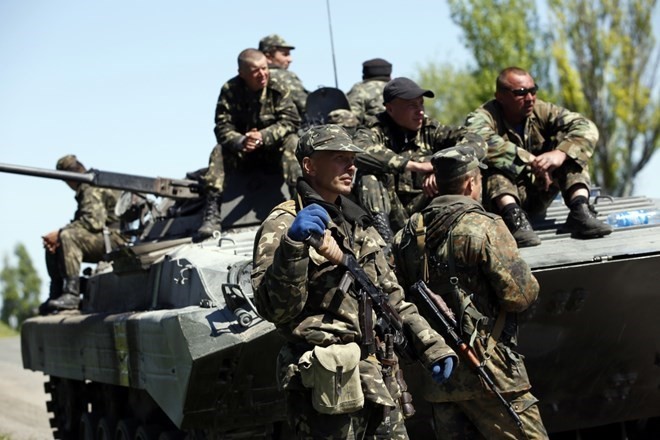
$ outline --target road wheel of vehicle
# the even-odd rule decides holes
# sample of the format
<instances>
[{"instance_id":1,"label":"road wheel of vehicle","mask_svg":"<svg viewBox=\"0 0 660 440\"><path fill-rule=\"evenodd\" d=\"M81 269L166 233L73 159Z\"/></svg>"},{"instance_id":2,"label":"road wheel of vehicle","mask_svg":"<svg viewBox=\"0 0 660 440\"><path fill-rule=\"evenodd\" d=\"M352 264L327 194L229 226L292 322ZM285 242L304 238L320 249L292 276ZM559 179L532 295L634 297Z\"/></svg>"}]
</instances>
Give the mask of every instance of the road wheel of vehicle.
<instances>
[{"instance_id":1,"label":"road wheel of vehicle","mask_svg":"<svg viewBox=\"0 0 660 440\"><path fill-rule=\"evenodd\" d=\"M140 425L137 429L135 436L135 440L158 440L162 430L159 426L155 425Z\"/></svg>"},{"instance_id":2,"label":"road wheel of vehicle","mask_svg":"<svg viewBox=\"0 0 660 440\"><path fill-rule=\"evenodd\" d=\"M114 438L116 440L133 440L138 426L138 422L134 419L121 419L117 425Z\"/></svg>"},{"instance_id":3,"label":"road wheel of vehicle","mask_svg":"<svg viewBox=\"0 0 660 440\"><path fill-rule=\"evenodd\" d=\"M96 433L96 440L114 440L115 424L110 418L106 417L102 417L99 421L97 426Z\"/></svg>"},{"instance_id":4,"label":"road wheel of vehicle","mask_svg":"<svg viewBox=\"0 0 660 440\"><path fill-rule=\"evenodd\" d=\"M50 420L50 424L54 429L53 438L65 440L78 438L80 418L86 409L86 401L84 391L84 383L80 381L51 377L44 385L46 393L50 394L51 399L47 404L47 410L53 414Z\"/></svg>"},{"instance_id":5,"label":"road wheel of vehicle","mask_svg":"<svg viewBox=\"0 0 660 440\"><path fill-rule=\"evenodd\" d=\"M94 413L84 413L81 417L80 421L79 430L79 440L95 440L95 434L99 418L98 414Z\"/></svg>"}]
</instances>

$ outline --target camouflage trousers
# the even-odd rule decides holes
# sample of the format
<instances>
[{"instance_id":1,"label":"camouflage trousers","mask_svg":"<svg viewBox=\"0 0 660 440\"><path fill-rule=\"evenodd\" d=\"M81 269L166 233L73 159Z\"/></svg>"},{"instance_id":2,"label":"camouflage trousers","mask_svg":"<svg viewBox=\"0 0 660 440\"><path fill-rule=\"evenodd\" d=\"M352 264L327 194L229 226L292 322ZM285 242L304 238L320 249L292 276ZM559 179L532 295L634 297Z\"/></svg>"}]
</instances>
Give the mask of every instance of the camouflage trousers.
<instances>
[{"instance_id":1,"label":"camouflage trousers","mask_svg":"<svg viewBox=\"0 0 660 440\"><path fill-rule=\"evenodd\" d=\"M100 262L106 252L104 238L102 232L91 232L83 228L63 228L59 234L59 240L60 244L55 253L46 252L46 264L48 272L51 278L51 283L55 285L62 282L63 278L76 278L80 276L81 262L94 263ZM117 248L126 242L116 229L110 229L110 240L113 248Z\"/></svg>"},{"instance_id":2,"label":"camouflage trousers","mask_svg":"<svg viewBox=\"0 0 660 440\"><path fill-rule=\"evenodd\" d=\"M463 440L526 439L533 440L549 438L541 419L537 404L538 400L528 391L518 393L512 393L504 396L512 405L522 422L525 433L521 432L511 416L507 413L500 401L495 396L488 396L482 399L452 402L432 403L433 419L436 440Z\"/></svg>"},{"instance_id":3,"label":"camouflage trousers","mask_svg":"<svg viewBox=\"0 0 660 440\"><path fill-rule=\"evenodd\" d=\"M378 405L366 399L363 409L353 413L337 415L328 415L319 413L312 408L311 391L307 390L301 391L296 390L285 392L289 423L296 434L296 439L313 440L323 439L327 440L390 439L403 440L408 438L402 414L398 407L389 411L389 424L384 419L384 406Z\"/></svg>"},{"instance_id":4,"label":"camouflage trousers","mask_svg":"<svg viewBox=\"0 0 660 440\"><path fill-rule=\"evenodd\" d=\"M281 170L286 183L290 189L295 187L298 178L302 176L301 168L295 156L295 152L298 140L297 134L291 134L285 137L280 147L275 154L269 155L268 159L277 157L279 158ZM202 178L205 184L206 189L212 191L222 193L225 181L225 163L221 145L216 144L210 155L208 169ZM243 153L238 153L237 163L230 161L226 166L235 166L240 172L241 166L240 162L250 160L250 153L243 155Z\"/></svg>"},{"instance_id":5,"label":"camouflage trousers","mask_svg":"<svg viewBox=\"0 0 660 440\"><path fill-rule=\"evenodd\" d=\"M515 181L496 171L488 171L484 177L484 205L489 211L496 212L496 207L492 201L496 198L503 195L510 195L514 197L522 208L531 216L542 216L560 191L567 203L572 189L576 185L580 185L589 189L591 185L588 169L584 169L574 161L568 159L563 165L555 170L552 175L553 182L547 190L539 185L534 176L528 169L518 175Z\"/></svg>"},{"instance_id":6,"label":"camouflage trousers","mask_svg":"<svg viewBox=\"0 0 660 440\"><path fill-rule=\"evenodd\" d=\"M388 216L392 230L395 233L403 228L409 218L412 214L421 210L429 203L430 199L422 193L397 193L393 176L387 176L380 179L374 175L361 175L358 180L355 190L359 204L370 213L384 213Z\"/></svg>"}]
</instances>

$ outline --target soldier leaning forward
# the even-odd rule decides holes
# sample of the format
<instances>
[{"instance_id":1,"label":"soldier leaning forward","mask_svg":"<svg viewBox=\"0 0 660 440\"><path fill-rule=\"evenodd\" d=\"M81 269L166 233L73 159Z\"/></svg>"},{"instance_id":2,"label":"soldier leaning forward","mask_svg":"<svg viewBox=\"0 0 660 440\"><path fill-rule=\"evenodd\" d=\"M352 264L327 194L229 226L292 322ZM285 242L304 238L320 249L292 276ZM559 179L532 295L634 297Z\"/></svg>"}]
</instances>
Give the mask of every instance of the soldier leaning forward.
<instances>
[{"instance_id":1,"label":"soldier leaning forward","mask_svg":"<svg viewBox=\"0 0 660 440\"><path fill-rule=\"evenodd\" d=\"M522 356L516 352L517 313L525 310L538 298L539 284L519 253L515 241L500 217L486 212L480 204L482 186L479 157L484 146L466 144L438 152L431 160L435 170L439 193L423 211L414 215L395 238L394 252L398 276L402 285L409 286L422 278L435 293L440 295L453 311L463 340L471 346L481 363L489 373L496 387L518 416L512 417L478 375L462 362L448 383L440 385L430 383L425 388L425 399L432 402L437 439L547 439L547 434L540 417L536 399L529 391L531 387Z\"/></svg>"},{"instance_id":2,"label":"soldier leaning forward","mask_svg":"<svg viewBox=\"0 0 660 440\"><path fill-rule=\"evenodd\" d=\"M407 435L399 402L402 392L399 380L390 380L397 375L398 366L384 351L380 333L376 332L376 317L372 310L363 314L355 287L341 288L339 283L346 273L344 266L334 264L305 242L312 233L321 235L328 229L342 252L355 257L370 280L387 295L387 302L399 313L416 355L440 383L448 378L456 360L455 354L419 314L415 306L403 300L403 292L381 250L385 244L370 223L367 213L347 198L355 171L354 156L359 151L343 128L336 125L311 127L300 139L296 152L303 174L297 185L298 200L286 202L274 209L259 230L255 243L252 279L257 308L262 316L275 324L287 341L279 355L277 368L279 384L286 394L288 418L298 437L306 439L385 438L406 439Z\"/></svg>"}]
</instances>

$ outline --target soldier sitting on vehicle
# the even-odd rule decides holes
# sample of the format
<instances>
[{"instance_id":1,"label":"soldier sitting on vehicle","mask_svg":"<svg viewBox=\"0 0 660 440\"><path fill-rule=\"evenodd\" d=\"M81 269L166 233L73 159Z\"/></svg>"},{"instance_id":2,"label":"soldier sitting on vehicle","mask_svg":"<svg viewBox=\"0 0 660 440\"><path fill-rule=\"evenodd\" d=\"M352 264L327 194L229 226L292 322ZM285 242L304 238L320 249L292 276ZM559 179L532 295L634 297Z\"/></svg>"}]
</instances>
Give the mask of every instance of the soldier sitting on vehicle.
<instances>
[{"instance_id":1,"label":"soldier sitting on vehicle","mask_svg":"<svg viewBox=\"0 0 660 440\"><path fill-rule=\"evenodd\" d=\"M212 236L214 231L221 231L221 219L220 210L225 180L225 167L241 172L277 173L282 174L290 189L295 188L295 183L300 174L300 168L295 157L295 149L298 137L296 133L300 125L300 117L291 98L289 90L285 85L270 77L266 58L263 53L255 49L245 49L238 55L238 74L222 86L215 113L215 132L217 143L210 156L208 170L203 178L207 200L203 223L197 231L196 239L201 240Z\"/></svg>"},{"instance_id":2,"label":"soldier sitting on vehicle","mask_svg":"<svg viewBox=\"0 0 660 440\"><path fill-rule=\"evenodd\" d=\"M390 242L393 234L404 225L410 214L423 208L434 195L436 190L433 169L429 159L434 152L453 146L465 137L467 132L464 128L446 126L426 116L424 112L424 97L435 97L432 91L423 89L410 79L402 77L389 81L383 90L383 98L385 110L376 116L377 120L366 129L359 129L354 142L366 152L357 156L358 180L355 188L360 204L373 216L377 230L381 233L386 242Z\"/></svg>"},{"instance_id":3,"label":"soldier sitting on vehicle","mask_svg":"<svg viewBox=\"0 0 660 440\"><path fill-rule=\"evenodd\" d=\"M305 116L306 100L309 93L303 85L299 77L289 69L292 60L291 51L296 48L289 44L280 36L276 34L272 34L262 38L259 42L259 50L264 53L267 59L271 78L275 79L288 87L292 98L301 117Z\"/></svg>"},{"instance_id":4,"label":"soldier sitting on vehicle","mask_svg":"<svg viewBox=\"0 0 660 440\"><path fill-rule=\"evenodd\" d=\"M387 82L391 81L392 64L381 58L369 59L363 63L363 80L353 85L347 95L351 111L355 114L362 125L366 125L376 121L376 115L386 109L383 103L383 90Z\"/></svg>"},{"instance_id":5,"label":"soldier sitting on vehicle","mask_svg":"<svg viewBox=\"0 0 660 440\"><path fill-rule=\"evenodd\" d=\"M538 216L545 214L547 208L559 191L570 210L566 222L562 229L579 238L594 238L612 233L611 227L597 219L593 207L589 205L590 181L588 165L599 137L598 129L593 122L579 114L535 98L538 88L532 76L526 71L517 67L510 67L503 70L496 79L495 99L484 104L467 117L466 125L468 129L482 136L488 143L488 154L486 159L489 169L484 178L484 204L488 209L501 215L520 247L540 245L541 241L531 226L527 215Z\"/></svg>"},{"instance_id":6,"label":"soldier sitting on vehicle","mask_svg":"<svg viewBox=\"0 0 660 440\"><path fill-rule=\"evenodd\" d=\"M48 300L39 306L39 313L43 315L61 310L77 309L80 302L80 268L82 262L95 263L100 261L107 249L104 238L104 229L112 247L116 247L126 243L119 231L119 219L115 213L115 207L118 197L117 191L105 188L94 187L86 183L67 181L68 186L76 192L77 209L73 220L68 224L43 236L43 243L46 250L46 265L51 280ZM85 173L87 169L77 159L75 155L67 155L58 160L56 166L57 170Z\"/></svg>"}]
</instances>

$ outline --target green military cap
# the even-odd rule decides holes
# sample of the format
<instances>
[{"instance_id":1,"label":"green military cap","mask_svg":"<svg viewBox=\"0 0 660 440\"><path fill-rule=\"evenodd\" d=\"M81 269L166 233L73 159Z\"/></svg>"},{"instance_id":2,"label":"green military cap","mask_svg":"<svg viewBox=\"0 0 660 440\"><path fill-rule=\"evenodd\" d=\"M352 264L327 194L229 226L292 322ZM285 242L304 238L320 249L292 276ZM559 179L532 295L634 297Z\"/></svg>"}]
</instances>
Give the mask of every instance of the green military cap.
<instances>
[{"instance_id":1,"label":"green military cap","mask_svg":"<svg viewBox=\"0 0 660 440\"><path fill-rule=\"evenodd\" d=\"M343 109L337 109L328 113L326 120L327 123L339 125L345 128L353 128L357 127L359 123L357 118L353 112L349 110Z\"/></svg>"},{"instance_id":2,"label":"green military cap","mask_svg":"<svg viewBox=\"0 0 660 440\"><path fill-rule=\"evenodd\" d=\"M77 164L79 164L76 155L65 155L58 160L56 164L56 170L62 170L66 171L76 169Z\"/></svg>"},{"instance_id":3,"label":"green military cap","mask_svg":"<svg viewBox=\"0 0 660 440\"><path fill-rule=\"evenodd\" d=\"M465 141L460 144L440 151L436 153L432 156L431 161L435 171L437 180L449 180L461 176L478 167L487 170L487 166L481 162L480 151L481 145L472 141Z\"/></svg>"},{"instance_id":4,"label":"green military cap","mask_svg":"<svg viewBox=\"0 0 660 440\"><path fill-rule=\"evenodd\" d=\"M326 125L314 126L307 130L300 138L298 142L295 154L299 162L302 162L303 158L311 156L314 152L321 151L345 151L359 153L364 151L355 145L346 130L340 126L335 124L328 124Z\"/></svg>"},{"instance_id":5,"label":"green military cap","mask_svg":"<svg viewBox=\"0 0 660 440\"><path fill-rule=\"evenodd\" d=\"M295 47L287 43L282 37L277 34L273 34L262 38L259 42L259 46L258 49L263 52L268 52L275 48L285 48L293 50Z\"/></svg>"}]
</instances>

